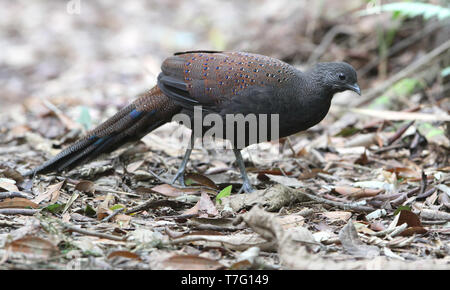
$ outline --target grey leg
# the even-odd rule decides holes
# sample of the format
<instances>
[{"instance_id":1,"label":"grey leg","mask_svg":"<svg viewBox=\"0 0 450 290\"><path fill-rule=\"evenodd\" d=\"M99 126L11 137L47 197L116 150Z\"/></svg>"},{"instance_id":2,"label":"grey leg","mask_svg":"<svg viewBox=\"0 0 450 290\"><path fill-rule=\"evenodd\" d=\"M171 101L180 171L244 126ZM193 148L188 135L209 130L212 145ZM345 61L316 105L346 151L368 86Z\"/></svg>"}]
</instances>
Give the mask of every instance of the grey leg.
<instances>
[{"instance_id":1,"label":"grey leg","mask_svg":"<svg viewBox=\"0 0 450 290\"><path fill-rule=\"evenodd\" d=\"M193 132L191 134L190 144L186 150L185 154L178 170L172 181L172 185L173 184L178 180L181 185L184 186L185 186L184 178L184 174L186 166L189 160L190 154L191 156L192 148L194 147L195 139Z\"/></svg>"},{"instance_id":2,"label":"grey leg","mask_svg":"<svg viewBox=\"0 0 450 290\"><path fill-rule=\"evenodd\" d=\"M233 149L234 155L235 153L236 160L240 170L242 178L243 178L243 184L241 188L238 193L242 193L242 191L245 191L247 193L249 193L253 191L254 190L250 182L245 169L245 165L240 151L239 149Z\"/></svg>"}]
</instances>

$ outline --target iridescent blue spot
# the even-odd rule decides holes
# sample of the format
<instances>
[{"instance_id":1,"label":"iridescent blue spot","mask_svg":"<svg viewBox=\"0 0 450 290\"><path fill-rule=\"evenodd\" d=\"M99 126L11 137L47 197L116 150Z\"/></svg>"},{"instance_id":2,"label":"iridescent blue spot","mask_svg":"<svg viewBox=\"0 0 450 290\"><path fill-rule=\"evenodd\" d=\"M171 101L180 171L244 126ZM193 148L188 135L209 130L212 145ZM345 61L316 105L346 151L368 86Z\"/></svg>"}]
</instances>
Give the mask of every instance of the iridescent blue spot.
<instances>
[{"instance_id":1,"label":"iridescent blue spot","mask_svg":"<svg viewBox=\"0 0 450 290\"><path fill-rule=\"evenodd\" d=\"M188 66L192 63L190 62L188 62L187 61L186 66Z\"/></svg>"},{"instance_id":2,"label":"iridescent blue spot","mask_svg":"<svg viewBox=\"0 0 450 290\"><path fill-rule=\"evenodd\" d=\"M219 70L220 67L218 66L217 65L216 70Z\"/></svg>"},{"instance_id":3,"label":"iridescent blue spot","mask_svg":"<svg viewBox=\"0 0 450 290\"><path fill-rule=\"evenodd\" d=\"M131 112L130 111L130 116L134 119L140 116L142 112L140 112L135 109Z\"/></svg>"}]
</instances>

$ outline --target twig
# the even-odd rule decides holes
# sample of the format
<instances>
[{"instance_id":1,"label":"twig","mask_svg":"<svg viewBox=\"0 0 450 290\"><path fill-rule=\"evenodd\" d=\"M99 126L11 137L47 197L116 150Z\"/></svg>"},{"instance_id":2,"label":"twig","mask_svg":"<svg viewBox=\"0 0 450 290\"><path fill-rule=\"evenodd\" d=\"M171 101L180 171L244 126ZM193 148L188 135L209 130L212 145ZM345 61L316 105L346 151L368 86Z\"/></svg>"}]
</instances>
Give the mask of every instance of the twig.
<instances>
[{"instance_id":1,"label":"twig","mask_svg":"<svg viewBox=\"0 0 450 290\"><path fill-rule=\"evenodd\" d=\"M301 191L298 190L299 193L306 196L310 199L318 202L323 203L337 207L341 208L345 210L352 210L366 212L371 212L375 210L374 208L366 206L354 204L352 203L345 203L341 202L333 201L311 194Z\"/></svg>"},{"instance_id":2,"label":"twig","mask_svg":"<svg viewBox=\"0 0 450 290\"><path fill-rule=\"evenodd\" d=\"M150 200L148 201L135 207L129 209L125 214L129 214L141 211L152 208L156 208L162 206L176 207L180 207L184 205L186 205L186 203L178 201L172 200Z\"/></svg>"},{"instance_id":3,"label":"twig","mask_svg":"<svg viewBox=\"0 0 450 290\"><path fill-rule=\"evenodd\" d=\"M365 94L364 97L352 104L353 107L360 107L367 104L381 93L387 89L400 80L409 76L417 70L425 66L430 64L432 60L450 49L450 40L448 40L442 44L425 55L421 57L393 76L381 84L376 86Z\"/></svg>"},{"instance_id":4,"label":"twig","mask_svg":"<svg viewBox=\"0 0 450 290\"><path fill-rule=\"evenodd\" d=\"M13 191L9 192L0 192L0 199L10 198L17 197L25 198L29 199L31 198L30 196L25 194L21 192L16 192Z\"/></svg>"},{"instance_id":5,"label":"twig","mask_svg":"<svg viewBox=\"0 0 450 290\"><path fill-rule=\"evenodd\" d=\"M124 211L125 208L120 208L116 210L115 211L100 221L103 222L109 222L109 220L110 220L118 214L123 211Z\"/></svg>"},{"instance_id":6,"label":"twig","mask_svg":"<svg viewBox=\"0 0 450 290\"><path fill-rule=\"evenodd\" d=\"M66 223L61 223L63 222L59 223L65 228L71 231L79 233L85 235L92 236L109 239L112 240L121 241L125 241L126 239L126 237L120 237L113 235L95 232L82 229Z\"/></svg>"},{"instance_id":7,"label":"twig","mask_svg":"<svg viewBox=\"0 0 450 290\"><path fill-rule=\"evenodd\" d=\"M36 213L40 211L41 210L35 209L31 209L13 208L7 208L5 209L0 209L0 214L9 215L33 215Z\"/></svg>"},{"instance_id":8,"label":"twig","mask_svg":"<svg viewBox=\"0 0 450 290\"><path fill-rule=\"evenodd\" d=\"M388 139L387 145L390 145L400 138L406 131L410 126L414 124L415 120L413 120L411 121L397 130L397 131L393 136Z\"/></svg>"}]
</instances>

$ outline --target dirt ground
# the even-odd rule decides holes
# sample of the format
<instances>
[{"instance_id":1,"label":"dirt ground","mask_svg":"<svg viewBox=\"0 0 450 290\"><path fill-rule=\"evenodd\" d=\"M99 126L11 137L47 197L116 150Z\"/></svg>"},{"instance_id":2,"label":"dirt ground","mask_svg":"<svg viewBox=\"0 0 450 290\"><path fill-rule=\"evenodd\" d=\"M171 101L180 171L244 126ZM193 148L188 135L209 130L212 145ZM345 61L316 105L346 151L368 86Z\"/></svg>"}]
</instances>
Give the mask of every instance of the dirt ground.
<instances>
[{"instance_id":1,"label":"dirt ground","mask_svg":"<svg viewBox=\"0 0 450 290\"><path fill-rule=\"evenodd\" d=\"M347 1L213 1L143 0L121 1L50 1L0 0L0 225L0 269L450 269L450 169L449 160L450 32L449 17L394 16L389 12L361 15L374 1L351 0ZM321 123L308 130L281 140L254 145L242 152L250 178L258 191L250 194L236 194L242 183L232 150L196 147L188 164L187 188L170 185L187 145L176 132L182 131L176 123L165 124L136 143L68 172L23 178L24 173L47 160L156 84L162 61L176 51L213 50L248 51L278 58L304 70L318 61L346 61L356 68L363 96L346 91L335 96L329 113ZM434 5L445 5L438 1L429 1Z\"/></svg>"}]
</instances>

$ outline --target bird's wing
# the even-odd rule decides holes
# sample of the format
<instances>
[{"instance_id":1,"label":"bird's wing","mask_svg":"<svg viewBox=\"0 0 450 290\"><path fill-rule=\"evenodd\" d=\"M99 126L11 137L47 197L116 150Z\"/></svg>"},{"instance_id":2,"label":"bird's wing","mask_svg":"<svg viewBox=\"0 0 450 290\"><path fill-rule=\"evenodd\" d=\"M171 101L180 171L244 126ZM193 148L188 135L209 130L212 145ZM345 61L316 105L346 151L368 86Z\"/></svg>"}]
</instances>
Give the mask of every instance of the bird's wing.
<instances>
[{"instance_id":1,"label":"bird's wing","mask_svg":"<svg viewBox=\"0 0 450 290\"><path fill-rule=\"evenodd\" d=\"M266 95L270 95L271 91L276 90L289 76L292 70L289 65L281 61L265 56L240 52L225 52L195 51L191 52L178 53L164 61L161 67L162 71L158 77L158 86L164 94L172 98L179 104L184 107L190 108L201 105L205 110L219 112L234 99L242 98L262 92Z\"/></svg>"}]
</instances>

